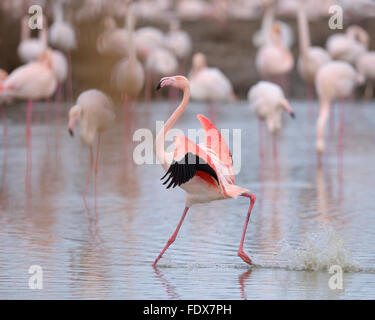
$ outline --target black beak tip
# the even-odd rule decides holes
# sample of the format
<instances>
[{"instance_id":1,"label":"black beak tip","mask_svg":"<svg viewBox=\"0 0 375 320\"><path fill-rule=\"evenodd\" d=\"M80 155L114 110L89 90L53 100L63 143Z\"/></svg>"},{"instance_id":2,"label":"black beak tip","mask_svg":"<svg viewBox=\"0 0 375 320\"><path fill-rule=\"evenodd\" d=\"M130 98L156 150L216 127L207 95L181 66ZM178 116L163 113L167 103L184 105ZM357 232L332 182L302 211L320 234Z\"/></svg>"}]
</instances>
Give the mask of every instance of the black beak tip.
<instances>
[{"instance_id":1,"label":"black beak tip","mask_svg":"<svg viewBox=\"0 0 375 320\"><path fill-rule=\"evenodd\" d=\"M68 131L71 137L74 137L74 133L72 129L68 129Z\"/></svg>"},{"instance_id":2,"label":"black beak tip","mask_svg":"<svg viewBox=\"0 0 375 320\"><path fill-rule=\"evenodd\" d=\"M159 82L156 88L156 92L157 91L161 89L161 82Z\"/></svg>"},{"instance_id":3,"label":"black beak tip","mask_svg":"<svg viewBox=\"0 0 375 320\"><path fill-rule=\"evenodd\" d=\"M295 113L293 112L289 114L291 115L290 116L295 119L296 117Z\"/></svg>"}]
</instances>

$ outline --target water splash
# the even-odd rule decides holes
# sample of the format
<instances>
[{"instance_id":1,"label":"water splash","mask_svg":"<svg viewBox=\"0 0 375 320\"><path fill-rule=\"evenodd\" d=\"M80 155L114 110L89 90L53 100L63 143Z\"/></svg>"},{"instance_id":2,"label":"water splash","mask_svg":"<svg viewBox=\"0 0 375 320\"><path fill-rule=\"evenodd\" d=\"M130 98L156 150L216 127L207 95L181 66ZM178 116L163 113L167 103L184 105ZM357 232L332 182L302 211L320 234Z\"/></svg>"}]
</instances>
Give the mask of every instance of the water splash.
<instances>
[{"instance_id":1,"label":"water splash","mask_svg":"<svg viewBox=\"0 0 375 320\"><path fill-rule=\"evenodd\" d=\"M337 232L332 227L328 227L325 231L307 233L306 238L303 242L301 247L297 248L293 248L290 244L283 240L278 244L280 251L277 256L277 258L286 262L286 268L292 270L323 271L327 271L333 265L340 265L344 272L357 272L361 271L361 267L359 265L353 258L351 252L347 249L343 240Z\"/></svg>"}]
</instances>

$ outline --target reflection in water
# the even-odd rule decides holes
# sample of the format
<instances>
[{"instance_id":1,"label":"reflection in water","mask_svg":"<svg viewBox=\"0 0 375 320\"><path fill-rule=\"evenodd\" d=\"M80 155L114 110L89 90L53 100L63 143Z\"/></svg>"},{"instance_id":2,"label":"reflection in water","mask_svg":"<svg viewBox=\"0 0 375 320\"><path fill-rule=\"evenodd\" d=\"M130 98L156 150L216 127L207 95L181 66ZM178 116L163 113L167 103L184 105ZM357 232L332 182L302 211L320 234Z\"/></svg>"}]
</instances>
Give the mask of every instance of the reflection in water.
<instances>
[{"instance_id":1,"label":"reflection in water","mask_svg":"<svg viewBox=\"0 0 375 320\"><path fill-rule=\"evenodd\" d=\"M170 285L170 284L167 279L163 276L162 272L155 266L156 267L153 267L155 275L158 278L165 289L167 295L169 299L180 299L180 297L176 292L176 290L174 286Z\"/></svg>"},{"instance_id":2,"label":"reflection in water","mask_svg":"<svg viewBox=\"0 0 375 320\"><path fill-rule=\"evenodd\" d=\"M249 277L251 273L251 269L248 270L239 275L238 280L240 288L241 294L241 299L246 300L247 300L245 289L245 283L246 281Z\"/></svg>"},{"instance_id":3,"label":"reflection in water","mask_svg":"<svg viewBox=\"0 0 375 320\"><path fill-rule=\"evenodd\" d=\"M308 111L305 105L293 102L298 118L295 122L287 122L278 139L279 150L277 159L273 158L270 136L264 135L264 159L258 154L260 141L256 134L257 122L245 102L237 102L235 114L229 105L216 106L216 120L218 128L241 128L241 171L236 178L238 184L248 188L258 196L247 232L244 249L257 265L250 270L237 255L244 217L248 204L245 199L220 201L193 207L187 216L178 238L162 260L159 268L153 269L151 264L177 223L184 205L184 191L176 189L171 199L171 191L164 188L160 182L162 171L159 165L136 165L133 160L133 149L140 142L133 142L133 134L137 129L145 128L155 132L155 120L166 119L170 111L170 104L166 101L146 105L142 103L124 110L122 103L118 107L115 127L102 136L97 212L99 241L91 236L82 197L89 164L88 149L83 147L78 139L71 139L65 129L68 105L61 105L61 122L56 103L51 103L49 116L51 121L46 120L46 104L34 104L33 112L32 211L28 216L24 208L25 195L24 188L26 163L25 126L25 103L6 107L8 148L7 159L6 179L0 190L0 298L46 298L209 299L308 298L375 298L374 263L375 216L371 214L374 210L375 184L373 165L375 159L374 140L375 110L372 105L364 106L361 113L353 112L342 139L345 152L336 153L337 143L331 143L322 166L318 169L313 149L315 128L303 113ZM328 272L292 271L294 264L279 257L278 243L284 240L300 250L307 233L323 224L339 234L363 271L345 274L345 290L339 294L331 291L327 286ZM197 127L195 115L206 111L206 105L191 103L176 125L183 130ZM28 290L28 267L35 264L43 268L45 289L37 292ZM94 187L90 185L87 195L87 203L94 203ZM310 255L312 264L325 253L324 249L320 254ZM0 167L4 168L3 139L1 145ZM3 122L0 122L0 132L4 132Z\"/></svg>"}]
</instances>

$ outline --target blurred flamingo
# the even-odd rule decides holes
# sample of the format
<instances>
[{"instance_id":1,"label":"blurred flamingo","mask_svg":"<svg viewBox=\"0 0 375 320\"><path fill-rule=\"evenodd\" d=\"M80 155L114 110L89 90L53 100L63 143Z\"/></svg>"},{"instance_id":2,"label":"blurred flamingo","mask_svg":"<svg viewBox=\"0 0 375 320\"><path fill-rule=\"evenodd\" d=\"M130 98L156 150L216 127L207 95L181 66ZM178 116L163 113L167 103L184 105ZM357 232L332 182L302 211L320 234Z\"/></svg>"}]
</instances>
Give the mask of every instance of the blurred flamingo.
<instances>
[{"instance_id":1,"label":"blurred flamingo","mask_svg":"<svg viewBox=\"0 0 375 320\"><path fill-rule=\"evenodd\" d=\"M72 101L73 90L72 86L72 59L71 54L72 50L76 49L77 45L75 31L71 23L65 20L64 19L64 14L61 0L58 0L53 5L53 11L54 21L49 30L49 41L52 46L64 52L67 56L68 61L69 87L69 97Z\"/></svg>"},{"instance_id":2,"label":"blurred flamingo","mask_svg":"<svg viewBox=\"0 0 375 320\"><path fill-rule=\"evenodd\" d=\"M37 60L41 55L47 48L48 37L47 24L47 20L45 16L43 16L43 26L41 30L39 30L38 38L31 38L31 30L29 26L29 22L30 18L29 16L25 16L21 21L21 37L19 45L17 51L19 57L23 63L31 62Z\"/></svg>"},{"instance_id":3,"label":"blurred flamingo","mask_svg":"<svg viewBox=\"0 0 375 320\"><path fill-rule=\"evenodd\" d=\"M111 100L107 95L100 91L95 89L91 89L80 94L75 105L69 110L69 117L68 130L71 136L74 137L74 130L76 122L78 121L80 125L80 137L82 142L90 147L90 166L84 189L83 198L88 219L90 219L89 215L89 211L86 200L87 191L94 165L93 146L97 137L97 140L95 166L94 175L95 173L94 190L94 202L95 224L96 225L98 216L97 213L97 179L99 168L99 162L98 164L101 139L101 134L113 125L115 118L114 106Z\"/></svg>"},{"instance_id":4,"label":"blurred flamingo","mask_svg":"<svg viewBox=\"0 0 375 320\"><path fill-rule=\"evenodd\" d=\"M326 45L327 50L333 59L345 61L349 63L354 64L358 56L363 53L368 49L369 41L369 35L364 29L359 26L355 25L350 25L347 29L345 33L336 33L327 38Z\"/></svg>"},{"instance_id":5,"label":"blurred flamingo","mask_svg":"<svg viewBox=\"0 0 375 320\"><path fill-rule=\"evenodd\" d=\"M165 46L171 51L175 54L179 61L180 69L181 71L186 61L190 55L192 50L192 41L190 35L185 31L181 29L179 20L172 20L170 24L170 28L169 32L165 35Z\"/></svg>"},{"instance_id":6,"label":"blurred flamingo","mask_svg":"<svg viewBox=\"0 0 375 320\"><path fill-rule=\"evenodd\" d=\"M49 99L54 93L57 86L57 81L56 76L52 68L52 54L50 49L47 49L40 57L37 61L30 62L17 68L8 76L0 87L0 97L8 97L28 100L27 107L26 124L27 158L26 181L26 190L30 198L31 196L30 182L31 176L31 132L32 110L32 100Z\"/></svg>"},{"instance_id":7,"label":"blurred flamingo","mask_svg":"<svg viewBox=\"0 0 375 320\"><path fill-rule=\"evenodd\" d=\"M156 137L155 146L156 156L166 172L163 178L167 177L163 184L169 183L167 188L179 186L186 191L186 205L182 216L175 231L161 252L155 260L152 266L155 266L166 250L175 240L186 215L190 207L196 203L203 203L222 199L235 198L242 196L250 198L250 205L245 222L238 254L244 262L251 264L251 260L243 250L243 245L247 227L251 212L256 199L255 195L248 193L249 191L234 184L235 180L233 174L233 166L231 154L225 142L220 133L210 121L202 115L197 116L205 132L205 142L198 145L191 141L183 135L176 135L174 141L174 152L168 153L164 151L164 144L166 136L169 131L184 112L188 104L190 96L190 85L188 80L182 76L175 76L171 77L166 77L161 79L157 88L159 89L166 86L171 86L183 90L183 98L181 103L168 120Z\"/></svg>"},{"instance_id":8,"label":"blurred flamingo","mask_svg":"<svg viewBox=\"0 0 375 320\"><path fill-rule=\"evenodd\" d=\"M115 67L113 71L113 79L117 88L125 93L124 107L126 108L128 104L131 105L132 101L137 98L144 85L144 70L142 64L138 61L137 56L133 33L134 29L135 19L130 6L127 11L127 36L128 40L127 44L128 54L128 58L123 58Z\"/></svg>"},{"instance_id":9,"label":"blurred flamingo","mask_svg":"<svg viewBox=\"0 0 375 320\"><path fill-rule=\"evenodd\" d=\"M214 124L216 116L214 104L219 102L234 101L237 99L230 81L218 68L208 67L207 64L205 55L202 53L196 53L193 57L193 66L189 76L191 88L191 96L193 100L202 101L207 103L210 116L213 120Z\"/></svg>"},{"instance_id":10,"label":"blurred flamingo","mask_svg":"<svg viewBox=\"0 0 375 320\"><path fill-rule=\"evenodd\" d=\"M260 47L256 54L255 63L255 67L257 71L260 75L262 79L270 80L270 81L279 83L284 82L284 89L287 93L289 91L289 87L288 80L286 77L293 67L294 63L294 59L290 51L283 43L280 25L276 23L274 23L270 31L270 36L271 42L267 43Z\"/></svg>"},{"instance_id":11,"label":"blurred flamingo","mask_svg":"<svg viewBox=\"0 0 375 320\"><path fill-rule=\"evenodd\" d=\"M152 79L157 77L161 77L168 76L172 74L177 71L178 67L178 62L176 56L172 52L167 49L162 47L158 47L151 52L147 59L145 63L146 75L146 89L145 87L146 95L146 101L148 104L151 94L151 89ZM171 91L168 92L171 98Z\"/></svg>"},{"instance_id":12,"label":"blurred flamingo","mask_svg":"<svg viewBox=\"0 0 375 320\"><path fill-rule=\"evenodd\" d=\"M332 103L335 99L342 99L346 98L352 94L355 86L363 82L363 77L359 74L356 71L349 63L341 61L332 61L325 64L317 71L315 84L319 100L319 114L317 122L317 128L316 149L318 153L320 162L321 157L320 156L324 150L324 132L325 126L330 114ZM341 101L341 115L339 133L341 138L343 134L343 104Z\"/></svg>"},{"instance_id":13,"label":"blurred flamingo","mask_svg":"<svg viewBox=\"0 0 375 320\"><path fill-rule=\"evenodd\" d=\"M261 121L266 121L267 127L273 138L273 146L274 156L277 157L276 135L282 126L282 110L287 111L293 119L295 116L294 112L287 99L286 99L282 90L277 84L265 81L261 81L251 87L248 93L248 100L251 107L258 119L260 155L263 161L263 143Z\"/></svg>"},{"instance_id":14,"label":"blurred flamingo","mask_svg":"<svg viewBox=\"0 0 375 320\"><path fill-rule=\"evenodd\" d=\"M318 46L311 46L309 27L309 23L306 15L305 8L305 3L303 0L299 0L297 13L297 17L299 38L299 48L300 54L298 60L298 71L301 77L306 83L306 90L307 98L311 103L314 99L314 86L315 76L320 66L327 62L331 60L329 53L324 49Z\"/></svg>"}]
</instances>

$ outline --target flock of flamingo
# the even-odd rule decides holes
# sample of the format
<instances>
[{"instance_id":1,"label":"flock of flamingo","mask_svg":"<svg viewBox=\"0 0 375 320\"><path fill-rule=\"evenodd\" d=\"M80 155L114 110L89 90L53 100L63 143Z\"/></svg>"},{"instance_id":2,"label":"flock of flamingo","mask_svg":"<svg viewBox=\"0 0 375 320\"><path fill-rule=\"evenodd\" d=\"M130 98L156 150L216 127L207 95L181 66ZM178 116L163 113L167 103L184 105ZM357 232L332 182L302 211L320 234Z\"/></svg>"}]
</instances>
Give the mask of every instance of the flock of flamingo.
<instances>
[{"instance_id":1,"label":"flock of flamingo","mask_svg":"<svg viewBox=\"0 0 375 320\"><path fill-rule=\"evenodd\" d=\"M309 1L295 0L293 8L290 1L263 0L255 1L228 1L222 0L204 1L200 0L178 1L175 7L176 15L169 19L171 28L167 34L152 26L135 29L137 19L152 16L168 7L169 1L156 0L150 8L150 1L111 1L105 2L97 0L93 2L85 1L76 14L81 18L113 10L104 20L104 30L97 39L97 51L103 55L115 53L123 56L113 68L110 83L125 95L125 109L136 102L144 89L146 102L150 99L154 79L159 78L157 88L170 87L169 95L173 95L175 89L183 91L183 99L156 137L155 152L166 173L163 179L167 188L179 186L186 192L186 206L176 229L153 264L155 266L166 250L175 240L189 208L194 204L242 196L251 199L245 221L238 254L244 262L251 265L251 260L243 249L247 226L256 198L248 189L236 186L231 153L215 124L215 104L221 102L232 102L237 100L231 81L217 68L208 66L207 59L203 53L196 52L192 58L192 69L186 77L175 73L184 73L183 67L192 54L193 42L189 34L181 29L180 20L206 17L225 20L229 12L235 15L251 15L257 2L263 9L263 18L261 28L253 37L253 43L257 48L255 68L261 80L248 90L249 105L260 122L264 121L273 138L282 128L282 116L283 110L294 118L295 113L288 99L289 82L288 75L296 64L290 48L294 41L292 29L283 22L275 19L276 5L283 1L284 10L294 8L298 26L299 57L296 65L300 76L306 84L308 96L316 91L319 102L319 111L316 124L316 150L319 156L325 151L324 132L334 100L350 98L356 87L366 82L365 97L372 97L372 83L375 79L375 52L369 50L369 34L357 24L347 27L345 32L337 32L327 39L326 48L311 45L308 12L325 11L330 1L320 1L314 6ZM66 0L56 0L53 5L53 23L49 27L45 17L37 38L31 37L27 16L21 19L21 35L17 53L24 64L9 73L0 70L0 102L9 104L15 99L27 100L26 128L27 172L31 169L31 130L33 101L49 99L62 90L64 83L72 90L71 51L79 47L73 25L64 15L64 6L71 3ZM92 88L81 93L69 113L68 131L74 137L75 125L79 122L79 134L83 143L90 147L90 168L83 195L85 199L91 174L95 166L95 196L97 191L96 181L101 133L112 127L116 116L114 104L108 94ZM176 135L174 142L174 152L166 153L164 145L166 135L187 108L190 97L194 100L207 103L211 121L203 115L196 115L205 133L204 143L197 144L182 135ZM124 27L117 27L115 15L125 17ZM96 141L96 164L93 150Z\"/></svg>"}]
</instances>

